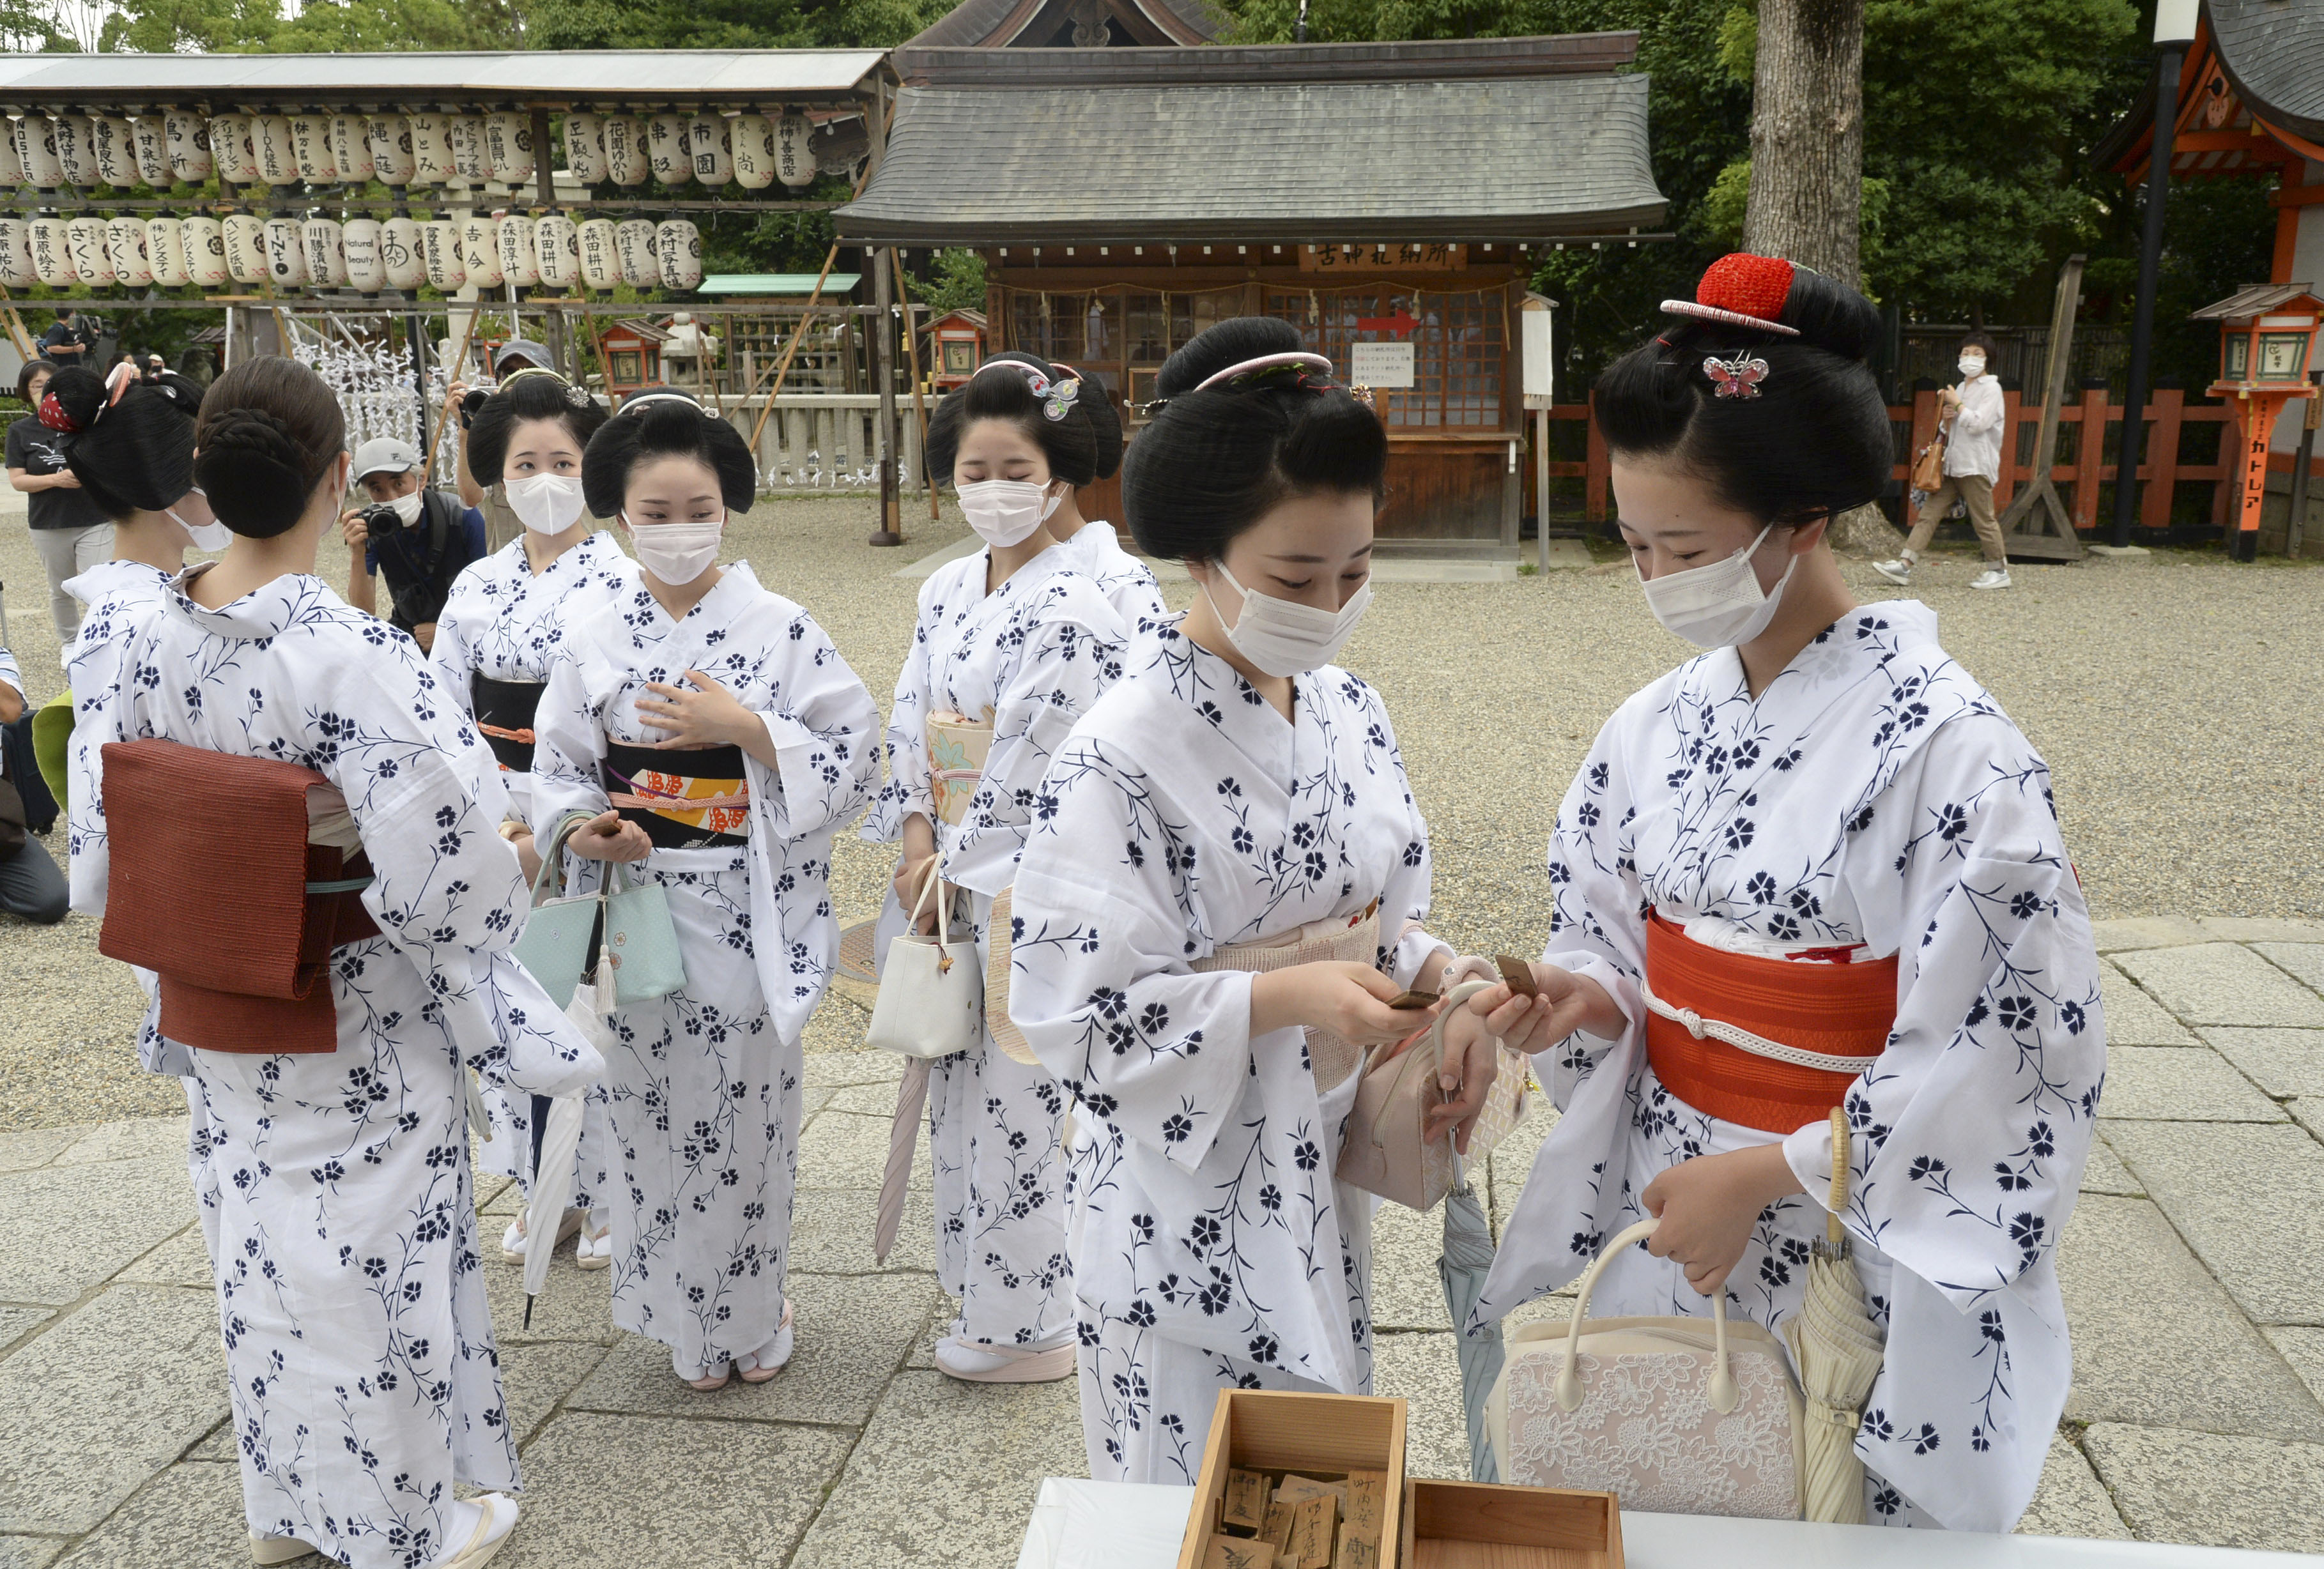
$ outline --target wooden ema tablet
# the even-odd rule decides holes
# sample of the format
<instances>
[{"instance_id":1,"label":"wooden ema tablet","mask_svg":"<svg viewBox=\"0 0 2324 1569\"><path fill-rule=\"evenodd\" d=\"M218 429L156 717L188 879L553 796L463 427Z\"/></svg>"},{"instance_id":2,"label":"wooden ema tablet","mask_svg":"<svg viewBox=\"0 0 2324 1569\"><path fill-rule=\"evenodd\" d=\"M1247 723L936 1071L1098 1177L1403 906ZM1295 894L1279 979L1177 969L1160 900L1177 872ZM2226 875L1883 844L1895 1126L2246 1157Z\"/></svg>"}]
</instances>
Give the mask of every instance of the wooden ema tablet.
<instances>
[{"instance_id":1,"label":"wooden ema tablet","mask_svg":"<svg viewBox=\"0 0 2324 1569\"><path fill-rule=\"evenodd\" d=\"M1299 1500L1295 1506L1292 1546L1299 1569L1332 1569L1337 1537L1338 1494L1327 1489Z\"/></svg>"},{"instance_id":2,"label":"wooden ema tablet","mask_svg":"<svg viewBox=\"0 0 2324 1569\"><path fill-rule=\"evenodd\" d=\"M1240 1540L1221 1536L1213 1536L1203 1569L1276 1569L1277 1555L1270 1544L1259 1540Z\"/></svg>"},{"instance_id":3,"label":"wooden ema tablet","mask_svg":"<svg viewBox=\"0 0 2324 1569\"><path fill-rule=\"evenodd\" d=\"M1306 1550L1280 1553L1276 1569L1328 1569L1336 1553L1339 1519L1352 1491L1343 1479L1360 1472L1384 1476L1380 1557L1386 1566L1401 1531L1406 1408L1404 1401L1388 1398L1231 1389L1218 1393L1176 1569L1207 1569L1214 1538L1242 1545L1258 1541ZM1268 1502L1255 1538L1244 1534L1252 1528L1229 1524L1226 1514L1230 1474L1238 1471L1259 1474L1268 1481ZM1297 1500L1278 1495L1286 1477L1294 1492L1317 1488L1329 1497L1330 1517L1308 1541L1297 1541Z\"/></svg>"},{"instance_id":4,"label":"wooden ema tablet","mask_svg":"<svg viewBox=\"0 0 2324 1569\"><path fill-rule=\"evenodd\" d=\"M1294 1526L1294 1505L1280 1500L1270 1500L1260 1535L1283 1556L1288 1557Z\"/></svg>"},{"instance_id":5,"label":"wooden ema tablet","mask_svg":"<svg viewBox=\"0 0 2324 1569\"><path fill-rule=\"evenodd\" d=\"M1348 1525L1361 1537L1377 1546L1383 1540L1387 1477L1384 1472L1353 1472L1345 1480L1344 1512Z\"/></svg>"},{"instance_id":6,"label":"wooden ema tablet","mask_svg":"<svg viewBox=\"0 0 2324 1569\"><path fill-rule=\"evenodd\" d=\"M1266 1475L1255 1472L1235 1469L1229 1472L1222 1519L1225 1525L1258 1532L1265 1526L1268 1496Z\"/></svg>"},{"instance_id":7,"label":"wooden ema tablet","mask_svg":"<svg viewBox=\"0 0 2324 1569\"><path fill-rule=\"evenodd\" d=\"M1405 1485L1401 1521L1404 1569L1624 1569L1618 1502L1611 1493L1446 1482L1409 1482Z\"/></svg>"},{"instance_id":8,"label":"wooden ema tablet","mask_svg":"<svg viewBox=\"0 0 2324 1569\"><path fill-rule=\"evenodd\" d=\"M1353 1522L1343 1522L1340 1528L1333 1569L1381 1569L1380 1546L1375 1539L1358 1534Z\"/></svg>"}]
</instances>

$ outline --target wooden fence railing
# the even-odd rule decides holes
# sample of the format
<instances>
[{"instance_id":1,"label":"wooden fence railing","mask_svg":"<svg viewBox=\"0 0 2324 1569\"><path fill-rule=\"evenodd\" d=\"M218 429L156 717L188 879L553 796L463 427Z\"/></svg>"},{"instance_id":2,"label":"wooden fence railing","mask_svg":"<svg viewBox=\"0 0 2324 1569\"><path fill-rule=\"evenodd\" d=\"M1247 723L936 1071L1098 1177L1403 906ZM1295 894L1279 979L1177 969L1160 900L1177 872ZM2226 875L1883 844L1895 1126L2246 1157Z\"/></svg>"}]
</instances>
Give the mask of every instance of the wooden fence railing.
<instances>
[{"instance_id":1,"label":"wooden fence railing","mask_svg":"<svg viewBox=\"0 0 2324 1569\"><path fill-rule=\"evenodd\" d=\"M2235 490L2229 471L2215 455L2206 462L2181 461L2181 436L2188 427L2227 424L2233 417L2225 404L2189 404L2183 390L2165 389L2154 391L2146 411L2148 425L2137 476L2144 482L2138 518L2141 528L2162 530L2171 526L2178 486L2196 482L2211 487L2202 518L2211 528L2225 528ZM2080 530L2100 528L2100 486L2116 479L2116 464L2104 456L2118 432L2123 411L2102 389L2085 390L2061 410L2058 454L2051 474ZM1607 449L1587 404L1552 407L1553 422L1582 422L1586 427L1586 455L1582 461L1550 459L1550 477L1582 480L1587 519L1600 523L1609 518ZM2017 487L2034 475L2029 461L2041 408L2023 405L2017 391L2005 393L2004 464L1994 491L1997 509L2004 509ZM1932 439L1937 425L1937 394L1919 392L1910 405L1891 405L1889 413L1903 442L1891 476L1902 485L1908 476L1911 455ZM2324 479L2324 459L2311 471Z\"/></svg>"}]
</instances>

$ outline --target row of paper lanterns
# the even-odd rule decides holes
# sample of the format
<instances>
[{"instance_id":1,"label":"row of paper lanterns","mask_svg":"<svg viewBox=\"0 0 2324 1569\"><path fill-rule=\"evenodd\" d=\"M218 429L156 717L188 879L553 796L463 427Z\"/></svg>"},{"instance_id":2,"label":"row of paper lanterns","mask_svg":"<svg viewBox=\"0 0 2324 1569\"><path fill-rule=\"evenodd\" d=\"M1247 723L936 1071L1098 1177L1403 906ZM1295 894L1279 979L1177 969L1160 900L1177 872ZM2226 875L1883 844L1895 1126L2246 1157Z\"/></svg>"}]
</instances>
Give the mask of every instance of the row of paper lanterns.
<instances>
[{"instance_id":1,"label":"row of paper lanterns","mask_svg":"<svg viewBox=\"0 0 2324 1569\"><path fill-rule=\"evenodd\" d=\"M135 117L69 114L16 118L0 148L0 186L153 188L218 179L236 185L334 184L377 179L392 187L494 180L513 187L532 182L537 170L531 117L529 114L217 115L169 111ZM571 173L586 184L644 185L650 176L668 187L696 182L715 188L733 180L749 189L807 186L816 177L811 124L804 114L569 114L563 118Z\"/></svg>"},{"instance_id":2,"label":"row of paper lanterns","mask_svg":"<svg viewBox=\"0 0 2324 1569\"><path fill-rule=\"evenodd\" d=\"M614 287L696 289L702 280L701 234L690 221L574 219L552 214L436 221L227 216L0 219L0 283L11 288L121 285L134 288L255 286L414 289L424 284L448 292L468 285L609 289Z\"/></svg>"}]
</instances>

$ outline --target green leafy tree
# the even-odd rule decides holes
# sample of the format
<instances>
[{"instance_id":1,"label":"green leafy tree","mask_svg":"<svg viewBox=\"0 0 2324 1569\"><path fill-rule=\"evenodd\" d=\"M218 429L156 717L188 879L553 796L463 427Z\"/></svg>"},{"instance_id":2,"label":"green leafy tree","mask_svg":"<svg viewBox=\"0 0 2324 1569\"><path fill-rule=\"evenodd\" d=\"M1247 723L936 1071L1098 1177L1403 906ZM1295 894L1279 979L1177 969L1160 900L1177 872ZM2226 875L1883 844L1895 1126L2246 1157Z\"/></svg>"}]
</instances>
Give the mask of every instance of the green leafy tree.
<instances>
[{"instance_id":1,"label":"green leafy tree","mask_svg":"<svg viewBox=\"0 0 2324 1569\"><path fill-rule=\"evenodd\" d=\"M892 47L922 31L951 9L951 0L531 0L524 11L527 43L535 48L720 48Z\"/></svg>"}]
</instances>

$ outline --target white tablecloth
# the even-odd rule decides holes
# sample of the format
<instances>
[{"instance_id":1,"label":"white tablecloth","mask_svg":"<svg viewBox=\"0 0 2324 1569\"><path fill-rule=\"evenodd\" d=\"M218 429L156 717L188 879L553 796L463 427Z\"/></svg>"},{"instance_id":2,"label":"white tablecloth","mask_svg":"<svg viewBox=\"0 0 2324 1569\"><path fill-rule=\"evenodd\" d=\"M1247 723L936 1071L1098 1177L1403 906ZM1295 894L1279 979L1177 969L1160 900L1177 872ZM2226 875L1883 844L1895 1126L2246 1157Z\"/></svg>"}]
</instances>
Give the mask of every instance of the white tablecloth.
<instances>
[{"instance_id":1,"label":"white tablecloth","mask_svg":"<svg viewBox=\"0 0 2324 1569\"><path fill-rule=\"evenodd\" d=\"M1862 1569L1876 1563L1883 1569L2317 1569L2319 1559L2295 1554L2028 1536L1998 1536L1625 1512L1621 1517L1626 1564L1636 1569ZM1125 1484L1050 1478L1040 1490L1016 1569L1176 1569L1194 1490L1187 1487Z\"/></svg>"}]
</instances>

